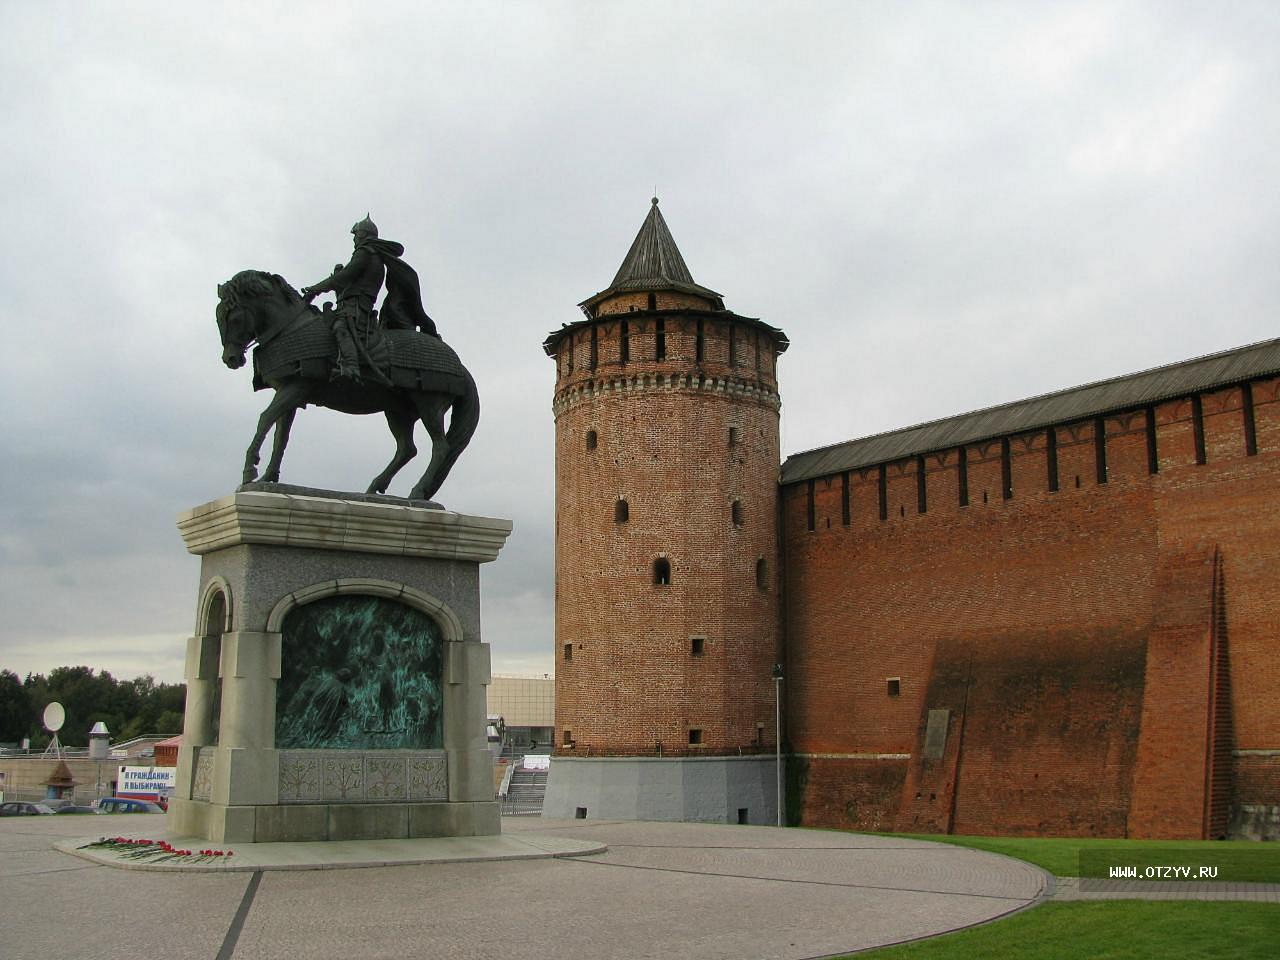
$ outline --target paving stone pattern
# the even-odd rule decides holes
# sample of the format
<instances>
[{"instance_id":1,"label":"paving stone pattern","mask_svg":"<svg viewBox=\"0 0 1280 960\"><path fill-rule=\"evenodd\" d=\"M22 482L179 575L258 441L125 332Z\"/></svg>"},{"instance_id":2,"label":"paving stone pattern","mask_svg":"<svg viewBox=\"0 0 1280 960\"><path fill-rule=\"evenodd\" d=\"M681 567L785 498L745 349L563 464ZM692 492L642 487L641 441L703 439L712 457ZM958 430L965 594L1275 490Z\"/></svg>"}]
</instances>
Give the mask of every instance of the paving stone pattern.
<instances>
[{"instance_id":1,"label":"paving stone pattern","mask_svg":"<svg viewBox=\"0 0 1280 960\"><path fill-rule=\"evenodd\" d=\"M531 844L548 843L552 837L607 843L608 853L578 858L343 869L178 874L117 870L55 852L53 842L93 833L162 836L163 817L122 816L11 818L0 821L0 959L17 960L51 957L131 960L162 929L165 956L177 960L267 960L271 958L525 958L541 960L816 958L936 934L1001 916L1045 899L1166 898L1280 900L1280 884L1170 884L1167 893L1135 893L1123 882L1104 892L1082 894L1073 878L1053 880L1029 864L983 852L890 837L729 825L505 819L503 832Z\"/></svg>"},{"instance_id":2,"label":"paving stone pattern","mask_svg":"<svg viewBox=\"0 0 1280 960\"><path fill-rule=\"evenodd\" d=\"M557 821L508 818L504 832L534 841L542 835L608 842L605 855L567 859L254 873L170 874L118 870L86 863L50 849L54 841L96 832L160 837L165 822L157 816L11 818L0 823L0 900L5 918L0 957L134 958L140 936L182 916L181 935L165 934L165 956L181 958L520 958L558 960L624 958L809 958L932 934L990 919L1034 902L1046 889L1046 875L1017 861L973 851L912 841L824 832L720 825ZM259 878L241 928L232 922L254 876Z\"/></svg>"}]
</instances>

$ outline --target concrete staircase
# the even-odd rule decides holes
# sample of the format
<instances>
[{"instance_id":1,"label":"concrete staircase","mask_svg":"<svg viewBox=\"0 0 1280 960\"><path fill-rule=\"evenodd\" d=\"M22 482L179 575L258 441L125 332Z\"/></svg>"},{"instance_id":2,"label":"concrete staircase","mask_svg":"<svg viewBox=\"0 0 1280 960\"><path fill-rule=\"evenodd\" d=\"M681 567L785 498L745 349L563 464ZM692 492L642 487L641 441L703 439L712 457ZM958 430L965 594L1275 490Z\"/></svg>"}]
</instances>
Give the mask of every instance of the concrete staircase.
<instances>
[{"instance_id":1,"label":"concrete staircase","mask_svg":"<svg viewBox=\"0 0 1280 960\"><path fill-rule=\"evenodd\" d=\"M518 759L506 794L502 799L501 811L504 816L537 816L541 815L548 775L548 770L525 770L521 763Z\"/></svg>"}]
</instances>

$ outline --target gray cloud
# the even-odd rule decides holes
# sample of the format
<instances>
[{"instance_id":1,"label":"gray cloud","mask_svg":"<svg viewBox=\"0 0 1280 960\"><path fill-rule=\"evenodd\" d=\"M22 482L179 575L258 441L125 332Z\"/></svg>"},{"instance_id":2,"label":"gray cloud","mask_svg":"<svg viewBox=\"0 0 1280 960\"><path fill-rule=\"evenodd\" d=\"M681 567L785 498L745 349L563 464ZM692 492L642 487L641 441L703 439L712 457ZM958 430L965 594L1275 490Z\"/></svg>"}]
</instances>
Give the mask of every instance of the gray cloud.
<instances>
[{"instance_id":1,"label":"gray cloud","mask_svg":"<svg viewBox=\"0 0 1280 960\"><path fill-rule=\"evenodd\" d=\"M11 7L0 43L0 129L8 227L0 237L1 421L0 665L25 672L73 662L176 679L193 616L198 562L185 554L172 522L179 511L232 491L264 395L251 393L247 372L223 369L213 319L214 285L246 266L274 270L298 286L318 279L349 250L348 226L368 210L422 274L428 309L478 378L484 410L480 432L440 496L451 509L513 518L516 530L499 561L483 570L484 623L499 672L550 670L552 644L553 370L538 344L612 277L656 190L696 280L723 292L730 307L784 328L794 344L781 363L786 453L1272 337L1279 302L1280 25L1272 3L1239 3L1213 10L1180 4L762 4L325 5L302 16L284 5L219 5L199 13L153 4L47 4ZM285 467L286 481L361 490L392 452L383 422L309 409L298 418ZM392 488L403 495L417 476L411 463Z\"/></svg>"}]
</instances>

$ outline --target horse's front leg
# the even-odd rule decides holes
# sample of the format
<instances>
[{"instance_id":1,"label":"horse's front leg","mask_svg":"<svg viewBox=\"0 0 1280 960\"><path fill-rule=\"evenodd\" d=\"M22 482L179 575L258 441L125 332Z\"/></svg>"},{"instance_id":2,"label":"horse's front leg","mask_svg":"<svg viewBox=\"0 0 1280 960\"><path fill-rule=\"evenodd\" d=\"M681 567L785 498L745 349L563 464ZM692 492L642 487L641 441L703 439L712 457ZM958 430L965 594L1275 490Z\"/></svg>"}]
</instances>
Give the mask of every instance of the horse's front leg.
<instances>
[{"instance_id":1,"label":"horse's front leg","mask_svg":"<svg viewBox=\"0 0 1280 960\"><path fill-rule=\"evenodd\" d=\"M285 449L287 445L292 424L297 411L297 407L292 407L284 412L276 422L274 431L272 456L261 478L265 482L279 482L282 461Z\"/></svg>"},{"instance_id":2,"label":"horse's front leg","mask_svg":"<svg viewBox=\"0 0 1280 960\"><path fill-rule=\"evenodd\" d=\"M252 482L257 476L256 468L259 461L259 451L268 431L288 412L291 420L292 415L305 400L307 388L300 384L291 384L277 389L271 401L260 416L257 430L247 450L242 478L244 483ZM277 455L273 454L272 460L278 470ZM278 457L283 457L283 445L279 446Z\"/></svg>"}]
</instances>

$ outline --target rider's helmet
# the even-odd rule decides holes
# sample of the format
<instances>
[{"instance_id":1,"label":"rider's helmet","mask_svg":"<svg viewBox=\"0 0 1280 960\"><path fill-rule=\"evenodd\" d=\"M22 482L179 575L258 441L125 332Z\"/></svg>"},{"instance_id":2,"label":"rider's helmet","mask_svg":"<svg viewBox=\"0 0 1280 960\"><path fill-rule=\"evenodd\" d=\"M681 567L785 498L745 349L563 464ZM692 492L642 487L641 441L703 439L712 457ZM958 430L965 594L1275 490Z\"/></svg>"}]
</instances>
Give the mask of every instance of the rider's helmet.
<instances>
[{"instance_id":1,"label":"rider's helmet","mask_svg":"<svg viewBox=\"0 0 1280 960\"><path fill-rule=\"evenodd\" d=\"M363 236L373 238L378 238L378 230L368 214L363 220L354 224L350 232L358 237Z\"/></svg>"}]
</instances>

